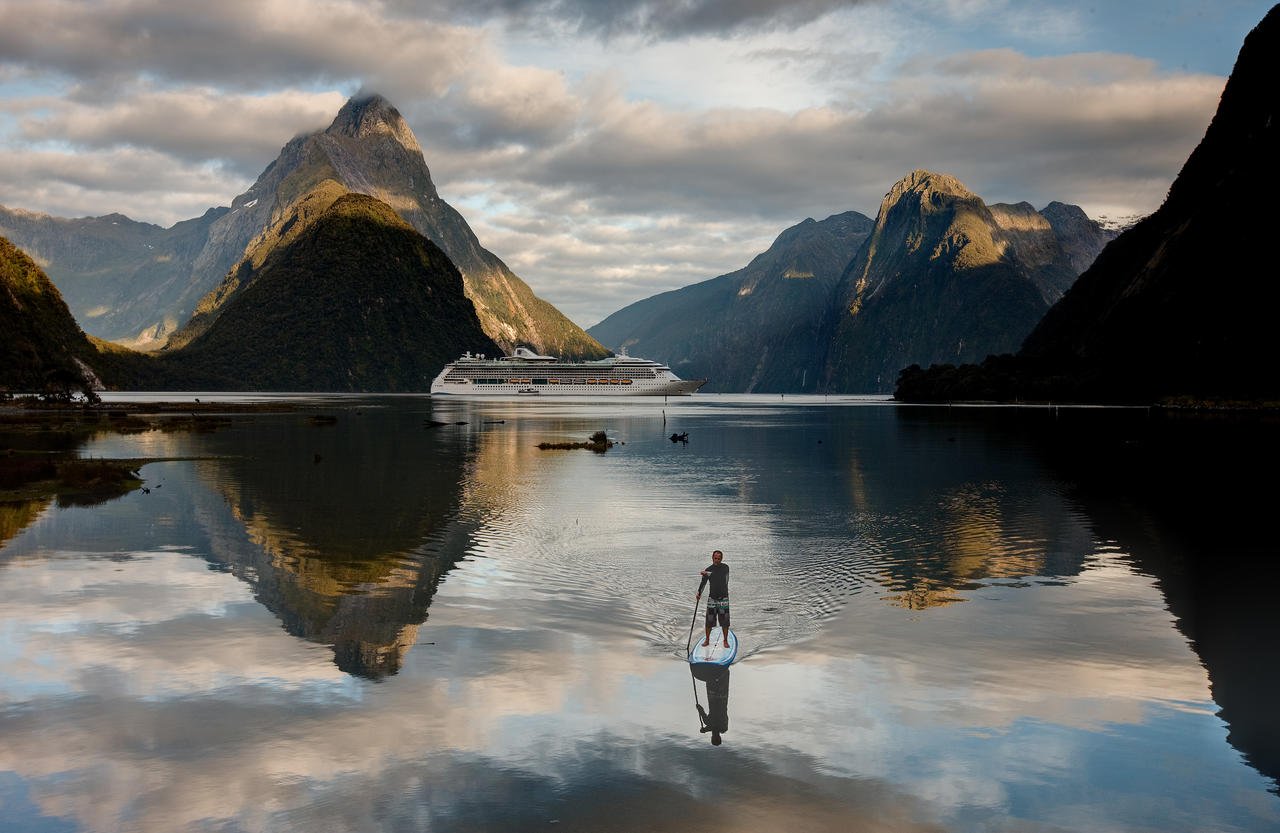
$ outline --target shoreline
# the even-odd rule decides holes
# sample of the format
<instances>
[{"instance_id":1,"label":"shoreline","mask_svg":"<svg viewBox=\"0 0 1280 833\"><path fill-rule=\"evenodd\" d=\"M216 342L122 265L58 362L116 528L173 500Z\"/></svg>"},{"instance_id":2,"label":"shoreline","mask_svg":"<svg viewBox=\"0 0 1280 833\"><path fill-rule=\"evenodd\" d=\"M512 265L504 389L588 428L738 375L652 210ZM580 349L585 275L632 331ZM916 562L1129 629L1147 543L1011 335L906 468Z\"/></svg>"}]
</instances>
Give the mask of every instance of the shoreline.
<instances>
[{"instance_id":1,"label":"shoreline","mask_svg":"<svg viewBox=\"0 0 1280 833\"><path fill-rule=\"evenodd\" d=\"M0 507L55 501L62 505L96 505L145 487L139 470L148 463L187 458L156 457L126 458L80 457L78 453L88 439L99 434L131 435L149 432L212 431L231 423L233 416L258 413L285 413L299 410L294 403L150 402L124 403L45 402L24 400L0 401Z\"/></svg>"}]
</instances>

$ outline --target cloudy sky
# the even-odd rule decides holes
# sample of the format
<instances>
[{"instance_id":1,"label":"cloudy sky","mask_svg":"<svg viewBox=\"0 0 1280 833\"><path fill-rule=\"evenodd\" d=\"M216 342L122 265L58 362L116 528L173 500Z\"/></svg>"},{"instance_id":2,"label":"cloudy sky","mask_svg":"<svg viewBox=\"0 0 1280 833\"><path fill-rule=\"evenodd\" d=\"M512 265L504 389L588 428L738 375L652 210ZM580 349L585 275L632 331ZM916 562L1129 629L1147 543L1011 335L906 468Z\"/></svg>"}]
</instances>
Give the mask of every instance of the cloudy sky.
<instances>
[{"instance_id":1,"label":"cloudy sky","mask_svg":"<svg viewBox=\"0 0 1280 833\"><path fill-rule=\"evenodd\" d=\"M167 226L243 193L292 135L327 126L345 99L362 90L383 93L405 116L418 136L441 195L463 213L481 238L540 294L585 327L634 300L741 268L790 224L852 209L873 217L888 187L915 167L951 173L989 201L1076 202L1094 216L1121 216L1152 211L1207 126L1242 40L1272 4L1250 0L1138 0L1126 3L990 0L456 0L0 0L0 205L66 216L121 214Z\"/></svg>"}]
</instances>

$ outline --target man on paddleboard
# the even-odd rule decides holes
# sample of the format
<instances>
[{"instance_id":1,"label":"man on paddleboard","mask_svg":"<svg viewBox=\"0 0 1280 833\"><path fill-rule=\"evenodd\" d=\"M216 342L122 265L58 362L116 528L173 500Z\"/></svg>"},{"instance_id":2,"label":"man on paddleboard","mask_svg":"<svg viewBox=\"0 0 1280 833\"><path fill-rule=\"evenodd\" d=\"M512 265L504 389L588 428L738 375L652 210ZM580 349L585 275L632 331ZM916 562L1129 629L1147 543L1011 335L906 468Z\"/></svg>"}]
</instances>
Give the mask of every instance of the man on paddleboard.
<instances>
[{"instance_id":1,"label":"man on paddleboard","mask_svg":"<svg viewBox=\"0 0 1280 833\"><path fill-rule=\"evenodd\" d=\"M717 550L712 553L712 564L701 572L702 580L696 593L699 601L705 586L710 585L706 613L704 646L708 646L712 628L718 623L721 627L725 647L729 648L730 615L728 593L728 582L729 566L723 563L723 553Z\"/></svg>"}]
</instances>

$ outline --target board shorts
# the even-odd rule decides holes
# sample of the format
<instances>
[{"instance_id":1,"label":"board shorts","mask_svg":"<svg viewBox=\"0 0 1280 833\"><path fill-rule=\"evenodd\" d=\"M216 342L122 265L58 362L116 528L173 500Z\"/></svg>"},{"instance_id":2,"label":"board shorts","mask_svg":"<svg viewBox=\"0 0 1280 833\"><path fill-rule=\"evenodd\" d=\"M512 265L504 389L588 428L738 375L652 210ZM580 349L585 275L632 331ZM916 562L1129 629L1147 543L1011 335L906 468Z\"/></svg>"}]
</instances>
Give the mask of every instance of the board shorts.
<instances>
[{"instance_id":1,"label":"board shorts","mask_svg":"<svg viewBox=\"0 0 1280 833\"><path fill-rule=\"evenodd\" d=\"M730 626L730 611L728 598L718 599L709 597L707 601L706 614L706 627L710 628L715 626L718 622L722 628L727 630Z\"/></svg>"}]
</instances>

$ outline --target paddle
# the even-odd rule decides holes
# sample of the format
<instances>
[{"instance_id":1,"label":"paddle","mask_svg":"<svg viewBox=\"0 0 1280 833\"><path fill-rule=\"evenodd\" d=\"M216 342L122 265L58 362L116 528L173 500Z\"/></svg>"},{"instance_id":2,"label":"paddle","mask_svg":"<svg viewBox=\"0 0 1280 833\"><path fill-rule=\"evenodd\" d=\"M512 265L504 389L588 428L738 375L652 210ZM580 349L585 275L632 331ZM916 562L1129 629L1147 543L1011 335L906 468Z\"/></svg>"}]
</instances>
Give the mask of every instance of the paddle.
<instances>
[{"instance_id":1,"label":"paddle","mask_svg":"<svg viewBox=\"0 0 1280 833\"><path fill-rule=\"evenodd\" d=\"M688 657L692 639L693 632L697 621L698 609L700 605L700 594L695 601L695 606L688 639L686 647L686 657Z\"/></svg>"}]
</instances>

